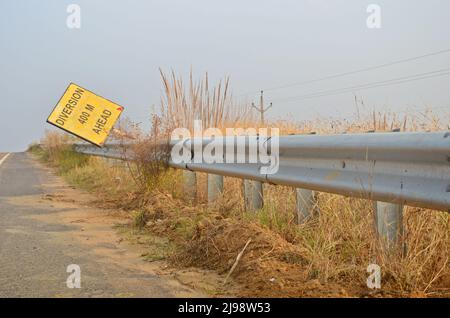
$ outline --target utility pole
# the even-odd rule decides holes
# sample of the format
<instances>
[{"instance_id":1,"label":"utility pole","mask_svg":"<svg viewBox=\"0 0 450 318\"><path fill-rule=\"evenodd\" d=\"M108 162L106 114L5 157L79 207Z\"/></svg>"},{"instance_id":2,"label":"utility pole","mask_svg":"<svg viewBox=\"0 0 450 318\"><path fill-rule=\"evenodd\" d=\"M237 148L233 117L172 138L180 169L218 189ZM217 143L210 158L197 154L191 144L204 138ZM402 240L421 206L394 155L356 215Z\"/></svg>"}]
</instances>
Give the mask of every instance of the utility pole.
<instances>
[{"instance_id":1,"label":"utility pole","mask_svg":"<svg viewBox=\"0 0 450 318\"><path fill-rule=\"evenodd\" d=\"M296 209L297 223L300 224L304 223L312 217L315 202L314 193L312 190L297 188L296 191ZM244 189L246 209L252 210L261 209L263 206L263 184L259 181L244 180ZM260 114L260 118L261 126L265 126L264 113L272 107L272 102L266 109L264 106L263 91L261 91L260 102L259 108L253 102L252 107L256 109Z\"/></svg>"},{"instance_id":2,"label":"utility pole","mask_svg":"<svg viewBox=\"0 0 450 318\"><path fill-rule=\"evenodd\" d=\"M261 89L260 104L258 108L254 103L252 103L252 107L256 109L260 114L260 122L263 127L265 123L264 117L264 113L269 110L272 106L272 102L267 108L264 108L264 101L263 96L263 92Z\"/></svg>"},{"instance_id":3,"label":"utility pole","mask_svg":"<svg viewBox=\"0 0 450 318\"><path fill-rule=\"evenodd\" d=\"M248 180L244 180L244 190L245 206L246 210L251 211L255 211L259 210L263 208L263 185L261 181ZM261 127L265 127L264 113L272 107L272 103L270 103L269 107L265 108L264 105L263 92L261 89L260 103L258 108L253 102L252 107L256 109L260 114L260 123Z\"/></svg>"}]
</instances>

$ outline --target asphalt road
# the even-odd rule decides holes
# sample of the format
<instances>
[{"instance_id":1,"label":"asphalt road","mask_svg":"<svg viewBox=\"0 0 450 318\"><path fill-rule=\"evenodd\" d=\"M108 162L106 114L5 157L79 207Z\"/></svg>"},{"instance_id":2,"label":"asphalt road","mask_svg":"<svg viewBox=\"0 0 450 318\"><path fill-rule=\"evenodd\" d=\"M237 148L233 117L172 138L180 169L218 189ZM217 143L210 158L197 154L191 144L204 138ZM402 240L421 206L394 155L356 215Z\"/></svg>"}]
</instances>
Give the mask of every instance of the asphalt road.
<instances>
[{"instance_id":1,"label":"asphalt road","mask_svg":"<svg viewBox=\"0 0 450 318\"><path fill-rule=\"evenodd\" d=\"M94 253L92 246L79 243L74 237L80 230L79 225L61 222L58 216L70 209L48 203L42 204L42 197L52 191L48 186L55 182L50 172L37 165L26 153L12 153L0 166L0 297L156 297L201 296L186 287L165 277L161 277L146 270L142 260L137 259L134 267L108 258L107 254L101 257ZM81 288L68 289L66 282L69 275L66 270L69 264L78 264L81 269ZM113 235L114 230L109 227L102 229L106 235ZM111 250L125 255L126 251L122 250L116 246L112 246ZM40 216L52 220L54 215L54 222L39 221ZM87 207L80 206L80 212ZM72 212L77 208L71 207Z\"/></svg>"}]
</instances>

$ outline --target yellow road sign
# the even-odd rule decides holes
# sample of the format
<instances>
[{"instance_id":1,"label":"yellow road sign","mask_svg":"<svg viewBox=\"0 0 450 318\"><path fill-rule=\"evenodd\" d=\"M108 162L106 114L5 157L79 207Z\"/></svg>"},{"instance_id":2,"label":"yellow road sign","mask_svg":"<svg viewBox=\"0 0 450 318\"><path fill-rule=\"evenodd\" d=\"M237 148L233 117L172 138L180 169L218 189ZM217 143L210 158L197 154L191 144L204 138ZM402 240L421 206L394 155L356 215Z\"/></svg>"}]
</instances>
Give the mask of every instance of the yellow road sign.
<instances>
[{"instance_id":1,"label":"yellow road sign","mask_svg":"<svg viewBox=\"0 0 450 318\"><path fill-rule=\"evenodd\" d=\"M102 146L108 136L110 131L123 111L123 107L91 92L71 82L61 98L48 118L47 122L79 137L98 146Z\"/></svg>"}]
</instances>

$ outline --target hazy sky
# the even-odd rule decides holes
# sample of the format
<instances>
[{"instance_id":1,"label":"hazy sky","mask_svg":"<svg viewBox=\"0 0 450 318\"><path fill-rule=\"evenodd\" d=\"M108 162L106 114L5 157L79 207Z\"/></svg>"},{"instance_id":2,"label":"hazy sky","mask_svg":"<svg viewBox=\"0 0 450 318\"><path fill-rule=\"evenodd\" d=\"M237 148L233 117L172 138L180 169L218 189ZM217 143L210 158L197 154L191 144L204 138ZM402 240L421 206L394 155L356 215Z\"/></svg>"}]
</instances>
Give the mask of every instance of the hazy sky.
<instances>
[{"instance_id":1,"label":"hazy sky","mask_svg":"<svg viewBox=\"0 0 450 318\"><path fill-rule=\"evenodd\" d=\"M258 90L294 83L398 60L450 48L450 1L429 0L425 1L397 0L376 1L354 0L265 1L261 0L204 0L114 1L108 0L34 1L0 0L0 151L22 151L32 140L38 140L48 126L45 120L69 83L74 82L124 106L126 115L137 122L148 122L153 105L158 106L162 87L158 71L159 67L187 74L191 66L197 76L207 70L213 80L230 75L233 94L237 96L251 92L247 99L252 100ZM450 68L450 52L400 65L312 84L266 91L265 97L275 105L267 116L274 118L311 118L319 116L350 116L355 110L353 93L287 102L283 98L395 78L442 69ZM411 108L435 107L438 112L450 109L450 75L426 80L354 92L372 108L402 111ZM70 29L66 26L67 6L73 3L81 5L81 29ZM381 9L381 29L369 29L366 24L367 5L377 3Z\"/></svg>"}]
</instances>

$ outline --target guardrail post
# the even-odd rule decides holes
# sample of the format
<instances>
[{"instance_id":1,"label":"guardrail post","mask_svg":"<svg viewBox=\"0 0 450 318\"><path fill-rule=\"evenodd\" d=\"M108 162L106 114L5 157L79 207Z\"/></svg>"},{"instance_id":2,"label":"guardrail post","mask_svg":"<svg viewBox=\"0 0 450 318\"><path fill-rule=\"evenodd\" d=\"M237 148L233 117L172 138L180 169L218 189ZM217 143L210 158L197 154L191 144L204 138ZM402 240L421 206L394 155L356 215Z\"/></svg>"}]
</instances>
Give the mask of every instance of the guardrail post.
<instances>
[{"instance_id":1,"label":"guardrail post","mask_svg":"<svg viewBox=\"0 0 450 318\"><path fill-rule=\"evenodd\" d=\"M197 182L196 173L192 171L188 170L183 170L183 191L184 195L187 200L192 202L196 200L197 192Z\"/></svg>"},{"instance_id":2,"label":"guardrail post","mask_svg":"<svg viewBox=\"0 0 450 318\"><path fill-rule=\"evenodd\" d=\"M378 201L374 203L375 209L375 216L376 228L378 236L382 243L385 250L391 250L396 247L400 247L401 239L403 232L403 205Z\"/></svg>"},{"instance_id":3,"label":"guardrail post","mask_svg":"<svg viewBox=\"0 0 450 318\"><path fill-rule=\"evenodd\" d=\"M306 189L298 188L296 190L296 204L297 220L297 224L302 224L312 217L313 213L314 205L315 201L314 196L314 191Z\"/></svg>"},{"instance_id":4,"label":"guardrail post","mask_svg":"<svg viewBox=\"0 0 450 318\"><path fill-rule=\"evenodd\" d=\"M208 203L211 203L215 201L223 191L223 176L220 175L208 174L207 179L207 193Z\"/></svg>"},{"instance_id":5,"label":"guardrail post","mask_svg":"<svg viewBox=\"0 0 450 318\"><path fill-rule=\"evenodd\" d=\"M258 181L250 180L244 180L244 195L245 209L248 211L253 211L257 210L262 209L263 205L263 187L262 182Z\"/></svg>"}]
</instances>

